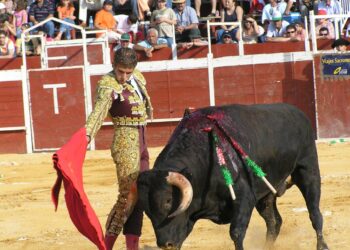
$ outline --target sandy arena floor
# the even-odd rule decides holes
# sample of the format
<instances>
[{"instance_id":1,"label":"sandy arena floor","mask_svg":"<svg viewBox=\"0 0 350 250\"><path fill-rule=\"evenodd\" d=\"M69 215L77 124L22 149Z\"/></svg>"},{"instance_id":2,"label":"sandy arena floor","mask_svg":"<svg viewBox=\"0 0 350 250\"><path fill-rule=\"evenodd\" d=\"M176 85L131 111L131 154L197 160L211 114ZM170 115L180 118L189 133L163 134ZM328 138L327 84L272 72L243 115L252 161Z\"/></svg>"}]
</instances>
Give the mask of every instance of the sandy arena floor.
<instances>
[{"instance_id":1,"label":"sandy arena floor","mask_svg":"<svg viewBox=\"0 0 350 250\"><path fill-rule=\"evenodd\" d=\"M91 243L76 230L69 217L63 196L65 190L61 190L59 207L56 213L50 197L50 190L56 179L56 173L51 164L51 153L42 153L29 155L0 155L0 249L31 249L35 250L58 249L74 249L79 250L96 249ZM322 182L321 210L324 216L324 234L329 247L334 250L346 250L350 248L350 142L332 144L322 143L318 145ZM293 187L279 200L279 209L284 221L280 235L275 244L275 249L282 250L305 250L316 249L316 238L306 211L304 200L297 188ZM95 209L103 227L108 213L117 195L114 166L108 151L88 152L84 170L85 189L89 198ZM209 221L203 220L196 224L194 230L183 245L183 249L225 250L234 248L228 232L229 225L217 225ZM249 250L262 249L265 239L265 224L255 211L245 239L245 248ZM141 249L156 249L155 236L149 220L145 216L143 234L141 241ZM159 148L150 149L152 164L155 158L160 152ZM115 249L124 249L124 237L119 238Z\"/></svg>"}]
</instances>

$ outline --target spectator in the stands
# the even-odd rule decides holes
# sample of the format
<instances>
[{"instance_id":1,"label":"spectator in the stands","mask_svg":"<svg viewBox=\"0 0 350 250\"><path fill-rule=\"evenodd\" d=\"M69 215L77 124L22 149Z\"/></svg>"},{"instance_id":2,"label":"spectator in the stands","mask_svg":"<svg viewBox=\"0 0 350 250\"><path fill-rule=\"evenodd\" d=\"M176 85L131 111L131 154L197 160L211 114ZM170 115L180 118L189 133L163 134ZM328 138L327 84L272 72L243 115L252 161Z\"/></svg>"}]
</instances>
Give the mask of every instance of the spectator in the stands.
<instances>
[{"instance_id":1,"label":"spectator in the stands","mask_svg":"<svg viewBox=\"0 0 350 250\"><path fill-rule=\"evenodd\" d=\"M296 29L296 35L300 41L305 41L306 33L304 26L305 25L301 22L298 21L293 23L295 25Z\"/></svg>"},{"instance_id":2,"label":"spectator in the stands","mask_svg":"<svg viewBox=\"0 0 350 250\"><path fill-rule=\"evenodd\" d=\"M330 20L325 17L325 18L318 19L318 24L316 26L316 34L319 34L320 29L324 27L326 27L328 30L328 39L334 39L335 37L334 25L333 24ZM327 15L327 12L324 10L322 9L318 11L318 15Z\"/></svg>"},{"instance_id":3,"label":"spectator in the stands","mask_svg":"<svg viewBox=\"0 0 350 250\"><path fill-rule=\"evenodd\" d=\"M233 41L232 36L231 38L230 32L226 32L226 30L222 36L222 40L223 42L221 43L226 44L232 44L237 42Z\"/></svg>"},{"instance_id":4,"label":"spectator in the stands","mask_svg":"<svg viewBox=\"0 0 350 250\"><path fill-rule=\"evenodd\" d=\"M120 41L118 45L114 48L114 51L116 51L122 48L129 48L133 49L134 45L134 44L130 42L131 39L130 34L126 33L124 33L123 35L122 33L120 40L118 41Z\"/></svg>"},{"instance_id":5,"label":"spectator in the stands","mask_svg":"<svg viewBox=\"0 0 350 250\"><path fill-rule=\"evenodd\" d=\"M193 30L192 29L189 35L190 41L191 42L183 42L178 44L177 47L180 48L191 49L189 48L197 47L208 46L208 42L204 40L203 39L201 35L200 30L196 29Z\"/></svg>"},{"instance_id":6,"label":"spectator in the stands","mask_svg":"<svg viewBox=\"0 0 350 250\"><path fill-rule=\"evenodd\" d=\"M46 0L36 0L35 2L30 5L29 16L30 21L35 25L36 25L41 22L54 16L55 11L54 7L52 3ZM48 37L53 38L54 36L54 25L53 21L48 21L40 27L37 28L36 31L44 31L44 32Z\"/></svg>"},{"instance_id":7,"label":"spectator in the stands","mask_svg":"<svg viewBox=\"0 0 350 250\"><path fill-rule=\"evenodd\" d=\"M11 0L5 0L0 2L3 2L6 7L6 12L10 14L13 14L14 9L17 3Z\"/></svg>"},{"instance_id":8,"label":"spectator in the stands","mask_svg":"<svg viewBox=\"0 0 350 250\"><path fill-rule=\"evenodd\" d=\"M0 30L0 59L3 58L11 58L15 57L15 46L13 42L8 36L5 30Z\"/></svg>"},{"instance_id":9,"label":"spectator in the stands","mask_svg":"<svg viewBox=\"0 0 350 250\"><path fill-rule=\"evenodd\" d=\"M272 22L268 25L268 28L266 36L266 41L273 42L277 42L282 40L284 39L279 39L284 36L286 29L286 28L289 24L287 21L283 20L282 19L282 15L280 12L276 11L273 14L272 18Z\"/></svg>"},{"instance_id":10,"label":"spectator in the stands","mask_svg":"<svg viewBox=\"0 0 350 250\"><path fill-rule=\"evenodd\" d=\"M222 2L224 7L221 12L221 22L238 22L242 21L243 15L243 9L237 4L236 0L222 0ZM224 31L229 31L233 39L236 39L236 34L238 30L238 26L236 25L221 25L221 29L217 31L217 39L218 43L222 43L223 42L222 37L222 33L223 35Z\"/></svg>"},{"instance_id":11,"label":"spectator in the stands","mask_svg":"<svg viewBox=\"0 0 350 250\"><path fill-rule=\"evenodd\" d=\"M274 39L270 40L269 39L266 41L275 42L296 42L301 41L301 39L297 34L297 29L294 24L289 24L286 28L286 30L283 36L281 37L274 37Z\"/></svg>"},{"instance_id":12,"label":"spectator in the stands","mask_svg":"<svg viewBox=\"0 0 350 250\"><path fill-rule=\"evenodd\" d=\"M211 6L211 11L209 15L207 16L210 17L214 17L216 16L217 4L217 0L210 0ZM202 0L194 0L194 4L196 13L198 18L201 17L201 12L200 14Z\"/></svg>"},{"instance_id":13,"label":"spectator in the stands","mask_svg":"<svg viewBox=\"0 0 350 250\"><path fill-rule=\"evenodd\" d=\"M131 6L131 13L135 16L141 21L142 21L146 18L150 18L151 14L150 7L149 3L151 2L147 0L114 0L115 9L117 10L122 6L129 2Z\"/></svg>"},{"instance_id":14,"label":"spectator in the stands","mask_svg":"<svg viewBox=\"0 0 350 250\"><path fill-rule=\"evenodd\" d=\"M0 14L4 14L7 13L6 8L6 6L4 5L5 4L0 1Z\"/></svg>"},{"instance_id":15,"label":"spectator in the stands","mask_svg":"<svg viewBox=\"0 0 350 250\"><path fill-rule=\"evenodd\" d=\"M287 41L301 41L301 39L297 34L297 29L295 25L294 24L290 24L286 27L285 38L287 38L286 42Z\"/></svg>"},{"instance_id":16,"label":"spectator in the stands","mask_svg":"<svg viewBox=\"0 0 350 250\"><path fill-rule=\"evenodd\" d=\"M243 38L243 42L247 44L257 43L262 41L262 38L260 41L259 39L264 33L264 29L260 26L258 25L256 20L250 15L245 15L243 18L243 22L242 27L243 29L242 34ZM240 40L240 32L237 32L236 35L237 42L238 41Z\"/></svg>"},{"instance_id":17,"label":"spectator in the stands","mask_svg":"<svg viewBox=\"0 0 350 250\"><path fill-rule=\"evenodd\" d=\"M1 13L0 16L0 29L5 31L6 32L8 37L14 42L15 42L16 32L15 23L15 19L14 21L13 16L8 15L8 13Z\"/></svg>"},{"instance_id":18,"label":"spectator in the stands","mask_svg":"<svg viewBox=\"0 0 350 250\"><path fill-rule=\"evenodd\" d=\"M159 37L162 38L166 39L168 43L168 47L169 47L173 44L173 40L174 36L173 27L177 22L176 16L174 11L170 8L166 8L166 0L157 0L157 9L153 11L151 18L151 27L152 27L156 28L159 34Z\"/></svg>"},{"instance_id":19,"label":"spectator in the stands","mask_svg":"<svg viewBox=\"0 0 350 250\"><path fill-rule=\"evenodd\" d=\"M57 10L59 19L60 19L71 24L75 24L74 21L76 18L74 15L75 8L70 0L60 0L60 2L58 5ZM62 35L64 32L66 40L70 40L71 38L71 33L72 27L68 25L64 24L60 24L60 28L55 39L56 40L61 40Z\"/></svg>"},{"instance_id":20,"label":"spectator in the stands","mask_svg":"<svg viewBox=\"0 0 350 250\"><path fill-rule=\"evenodd\" d=\"M136 16L132 13L128 15L123 14L115 15L114 18L116 22L116 32L120 34L120 35L124 33L128 33L132 34L132 40L134 43L137 39L138 29L138 21L137 16Z\"/></svg>"},{"instance_id":21,"label":"spectator in the stands","mask_svg":"<svg viewBox=\"0 0 350 250\"><path fill-rule=\"evenodd\" d=\"M4 30L8 33L7 34L12 41L16 41L15 40L16 33L15 20L12 14L8 13L7 13L5 5L1 2L0 3L0 29Z\"/></svg>"},{"instance_id":22,"label":"spectator in the stands","mask_svg":"<svg viewBox=\"0 0 350 250\"><path fill-rule=\"evenodd\" d=\"M265 5L265 1L263 0L257 0L255 1L251 1L251 5L249 0L250 7L248 12L247 10L246 12L245 5L243 5L243 7L244 13L253 14L261 14Z\"/></svg>"},{"instance_id":23,"label":"spectator in the stands","mask_svg":"<svg viewBox=\"0 0 350 250\"><path fill-rule=\"evenodd\" d=\"M285 1L287 5L285 10L283 14L282 12L283 15L288 15L286 16L290 15L291 12L297 8L297 1L295 0L285 0Z\"/></svg>"},{"instance_id":24,"label":"spectator in the stands","mask_svg":"<svg viewBox=\"0 0 350 250\"><path fill-rule=\"evenodd\" d=\"M336 0L321 0L318 4L318 11L323 10L325 10L327 14L328 15L337 14L341 14L340 8L341 9L339 2Z\"/></svg>"},{"instance_id":25,"label":"spectator in the stands","mask_svg":"<svg viewBox=\"0 0 350 250\"><path fill-rule=\"evenodd\" d=\"M15 21L16 31L16 37L19 38L21 34L22 30L22 24L24 24L28 22L28 14L26 10L27 7L25 1L23 0L21 0L17 2L17 4L16 8L14 12Z\"/></svg>"},{"instance_id":26,"label":"spectator in the stands","mask_svg":"<svg viewBox=\"0 0 350 250\"><path fill-rule=\"evenodd\" d=\"M319 29L319 32L317 36L318 39L328 39L329 33L329 31L327 27L323 27Z\"/></svg>"},{"instance_id":27,"label":"spectator in the stands","mask_svg":"<svg viewBox=\"0 0 350 250\"><path fill-rule=\"evenodd\" d=\"M261 23L262 23L265 30L267 29L269 24L272 19L274 12L278 12L282 14L282 15L286 12L287 8L290 8L291 4L289 3L294 1L292 0L288 0L288 7L287 4L285 1L272 0L267 0L270 2L264 6L261 19Z\"/></svg>"},{"instance_id":28,"label":"spectator in the stands","mask_svg":"<svg viewBox=\"0 0 350 250\"><path fill-rule=\"evenodd\" d=\"M192 7L188 6L185 5L185 0L173 0L173 2L176 6L174 10L175 14L176 14L177 22L175 29L176 33L176 40L180 42L186 42L190 41L189 34L192 29L198 29L198 26L199 22L195 11Z\"/></svg>"},{"instance_id":29,"label":"spectator in the stands","mask_svg":"<svg viewBox=\"0 0 350 250\"><path fill-rule=\"evenodd\" d=\"M350 44L350 42L347 40L342 38L338 38L340 39L335 40L332 45L332 47L335 51L340 52L347 52L347 48Z\"/></svg>"},{"instance_id":30,"label":"spectator in the stands","mask_svg":"<svg viewBox=\"0 0 350 250\"><path fill-rule=\"evenodd\" d=\"M313 11L315 15L317 12L318 6L318 2L314 0L300 0L299 3L299 11L301 15L303 21L305 16L309 17L309 12L312 11Z\"/></svg>"},{"instance_id":31,"label":"spectator in the stands","mask_svg":"<svg viewBox=\"0 0 350 250\"><path fill-rule=\"evenodd\" d=\"M173 0L166 0L166 4L167 8L173 8ZM191 6L191 0L185 0L185 5L187 6Z\"/></svg>"},{"instance_id":32,"label":"spectator in the stands","mask_svg":"<svg viewBox=\"0 0 350 250\"><path fill-rule=\"evenodd\" d=\"M143 21L147 19L149 20L151 16L151 12L150 8L149 3L153 1L149 0L151 1L143 0L137 0L137 8L138 12L137 16L140 21Z\"/></svg>"},{"instance_id":33,"label":"spectator in the stands","mask_svg":"<svg viewBox=\"0 0 350 250\"><path fill-rule=\"evenodd\" d=\"M152 28L150 28L147 32L147 36L146 40L139 42L140 43L134 45L134 49L137 51L144 51L146 56L148 57L152 57L153 56L152 52L156 50L158 50L167 47L167 40L163 38L159 38L158 36L158 32L156 29Z\"/></svg>"},{"instance_id":34,"label":"spectator in the stands","mask_svg":"<svg viewBox=\"0 0 350 250\"><path fill-rule=\"evenodd\" d=\"M107 33L108 41L113 43L114 42L118 41L121 35L121 34L117 32L116 22L114 18L112 13L113 3L111 0L105 0L103 4L103 8L99 11L96 14L94 22L94 26L98 29L103 30L107 30ZM104 33L98 33L97 32L96 37L102 37L106 34Z\"/></svg>"},{"instance_id":35,"label":"spectator in the stands","mask_svg":"<svg viewBox=\"0 0 350 250\"><path fill-rule=\"evenodd\" d=\"M40 55L41 51L41 46L39 38L36 37L30 38L27 36L26 35L25 42L25 49L26 55ZM16 53L18 56L22 56L23 55L22 48L22 38L20 37L19 36L16 40L16 45L15 43L16 49ZM21 27L22 31L21 33L27 29L30 28L30 24L28 23L23 23Z\"/></svg>"}]
</instances>

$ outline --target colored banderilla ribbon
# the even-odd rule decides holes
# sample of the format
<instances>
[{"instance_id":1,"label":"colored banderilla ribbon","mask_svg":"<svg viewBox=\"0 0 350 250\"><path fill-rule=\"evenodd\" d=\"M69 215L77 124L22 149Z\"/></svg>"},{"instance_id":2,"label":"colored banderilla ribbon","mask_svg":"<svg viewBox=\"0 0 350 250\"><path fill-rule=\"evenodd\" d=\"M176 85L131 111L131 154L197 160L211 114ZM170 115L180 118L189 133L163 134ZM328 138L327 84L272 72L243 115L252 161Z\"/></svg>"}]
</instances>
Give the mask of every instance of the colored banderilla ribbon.
<instances>
[{"instance_id":1,"label":"colored banderilla ribbon","mask_svg":"<svg viewBox=\"0 0 350 250\"><path fill-rule=\"evenodd\" d=\"M233 181L232 176L226 165L226 163L222 150L219 146L219 140L216 134L214 132L213 134L214 141L215 145L215 148L219 163L221 172L227 186L228 186L231 196L231 197L234 201L236 198L233 188L234 181L233 183Z\"/></svg>"},{"instance_id":2,"label":"colored banderilla ribbon","mask_svg":"<svg viewBox=\"0 0 350 250\"><path fill-rule=\"evenodd\" d=\"M244 151L237 141L236 141L231 137L228 134L223 127L223 126L220 125L219 120L222 118L223 114L217 114L215 115L207 115L207 118L212 121L214 121L216 125L221 131L229 140L234 149L239 153L245 162L248 167L253 171L253 173L263 181L271 191L273 194L277 194L277 191L265 177L266 175L263 171Z\"/></svg>"},{"instance_id":3,"label":"colored banderilla ribbon","mask_svg":"<svg viewBox=\"0 0 350 250\"><path fill-rule=\"evenodd\" d=\"M274 194L278 193L277 192L276 190L271 184L265 177L266 175L260 167L251 159L246 155L247 156L242 156L246 163L248 167L252 170L254 174L262 179L267 186L272 192Z\"/></svg>"}]
</instances>

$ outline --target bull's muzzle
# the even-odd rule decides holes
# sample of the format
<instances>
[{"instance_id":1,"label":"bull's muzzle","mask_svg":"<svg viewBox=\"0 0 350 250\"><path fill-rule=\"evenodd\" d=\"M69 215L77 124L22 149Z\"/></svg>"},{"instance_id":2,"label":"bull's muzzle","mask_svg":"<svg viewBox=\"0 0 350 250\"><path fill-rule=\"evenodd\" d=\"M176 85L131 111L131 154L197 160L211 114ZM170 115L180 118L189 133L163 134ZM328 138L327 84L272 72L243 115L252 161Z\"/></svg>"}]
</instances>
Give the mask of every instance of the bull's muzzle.
<instances>
[{"instance_id":1,"label":"bull's muzzle","mask_svg":"<svg viewBox=\"0 0 350 250\"><path fill-rule=\"evenodd\" d=\"M161 247L162 249L167 250L179 250L180 248L175 245L172 241L167 241L169 242L166 242L164 247Z\"/></svg>"}]
</instances>

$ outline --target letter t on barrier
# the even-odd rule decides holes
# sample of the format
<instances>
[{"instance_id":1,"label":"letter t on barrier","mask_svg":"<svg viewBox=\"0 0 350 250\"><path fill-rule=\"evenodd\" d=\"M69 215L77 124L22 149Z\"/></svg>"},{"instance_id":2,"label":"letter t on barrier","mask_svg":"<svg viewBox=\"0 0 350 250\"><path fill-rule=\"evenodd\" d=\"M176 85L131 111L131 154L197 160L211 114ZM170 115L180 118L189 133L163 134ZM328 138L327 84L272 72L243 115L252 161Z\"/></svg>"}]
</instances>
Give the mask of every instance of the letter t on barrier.
<instances>
[{"instance_id":1,"label":"letter t on barrier","mask_svg":"<svg viewBox=\"0 0 350 250\"><path fill-rule=\"evenodd\" d=\"M66 83L61 83L57 84L44 84L43 87L45 89L53 89L54 106L54 114L59 114L58 102L57 91L58 88L65 88L67 87Z\"/></svg>"}]
</instances>

